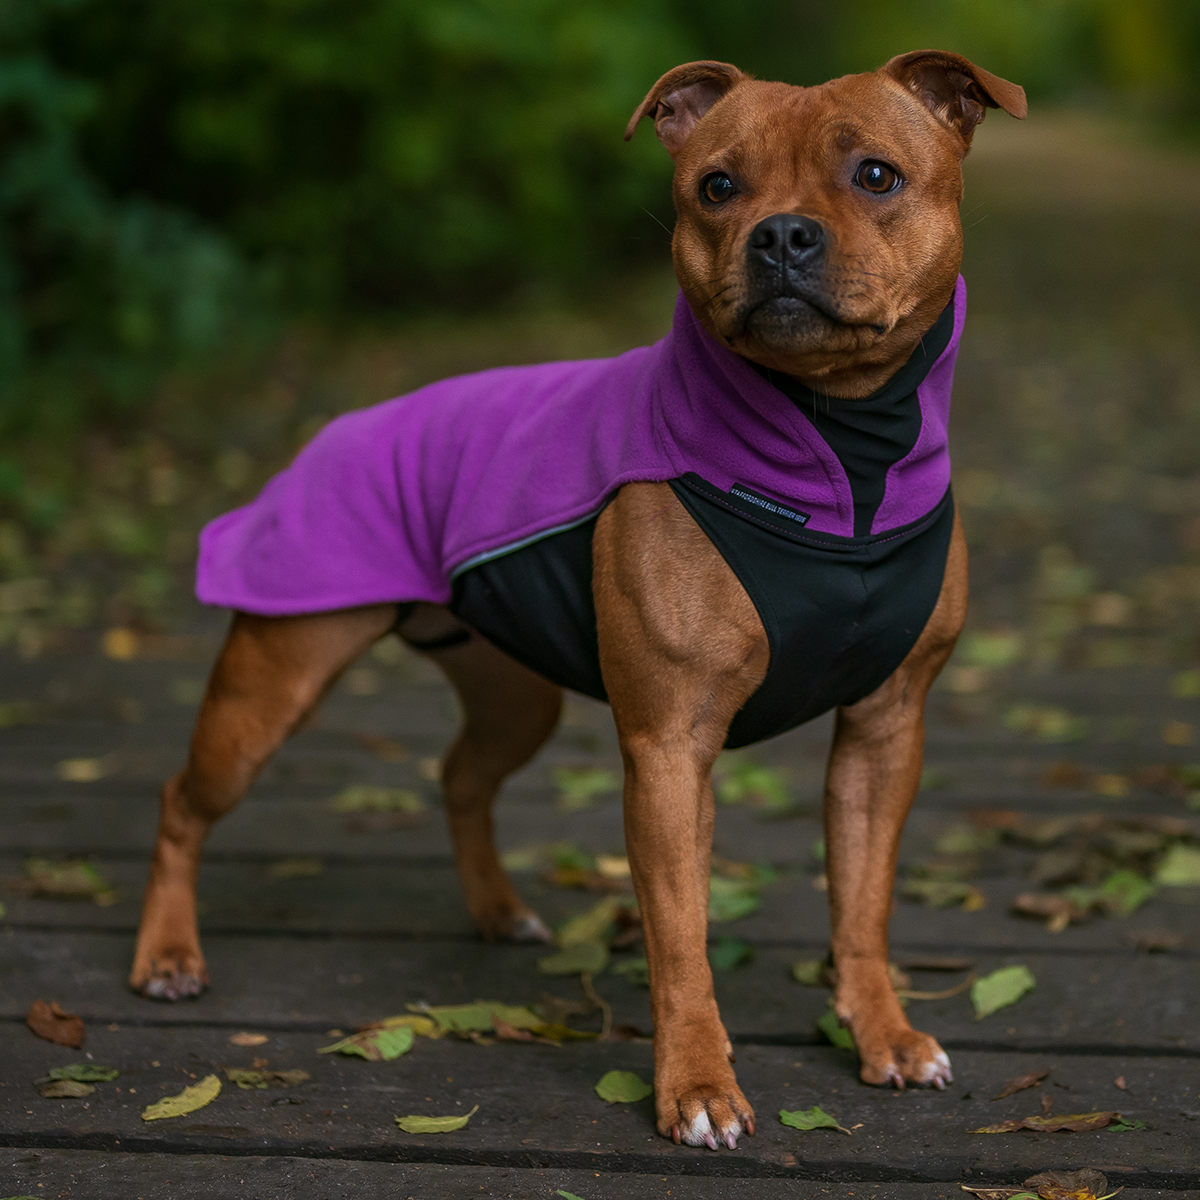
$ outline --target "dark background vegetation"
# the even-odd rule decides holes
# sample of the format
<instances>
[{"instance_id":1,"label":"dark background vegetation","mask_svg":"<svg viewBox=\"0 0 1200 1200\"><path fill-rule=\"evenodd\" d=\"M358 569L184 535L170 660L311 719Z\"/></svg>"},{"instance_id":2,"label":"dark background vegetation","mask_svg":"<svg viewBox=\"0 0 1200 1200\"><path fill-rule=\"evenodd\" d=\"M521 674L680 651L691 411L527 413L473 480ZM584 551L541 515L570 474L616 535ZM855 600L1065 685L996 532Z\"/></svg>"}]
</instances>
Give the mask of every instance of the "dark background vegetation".
<instances>
[{"instance_id":1,"label":"dark background vegetation","mask_svg":"<svg viewBox=\"0 0 1200 1200\"><path fill-rule=\"evenodd\" d=\"M987 213L967 219L974 304L1019 316L989 360L967 360L967 408L1005 386L1036 398L1008 410L1044 422L1055 395L1113 388L1124 370L1146 389L1118 402L1122 435L1095 451L1179 481L1196 469L1188 438L1139 435L1140 419L1190 371L1187 290L1196 265L1195 208L1161 205L1195 182L1186 156L1200 129L1200 5L1194 0L941 0L919 6L881 0L437 0L8 0L0 6L0 578L26 587L0 593L0 636L36 652L54 627L163 619L187 572L196 524L252 489L328 416L446 373L509 359L610 352L661 333L671 165L647 130L627 146L620 137L629 113L662 70L693 57L725 58L763 76L810 84L928 44L958 51L1027 87L1035 113L1089 114L1075 135L1047 141L1029 124L1035 154L991 167ZM1070 555L1088 557L1095 538L1072 507L1129 503L1125 484L1112 483L1104 500L1066 486L1054 444L1082 446L1096 426L1069 416L1032 437L1025 425L976 442L978 530L1013 530L1014 547L1065 539ZM1187 551L1175 527L1190 503L1173 492L1126 538L1142 572ZM1153 145L1162 155L1130 169L1127 148ZM1115 155L1127 190L1109 196ZM1049 365L1033 383L1025 376L1040 354ZM1190 400L1170 399L1191 430ZM1147 329L1158 347L1143 371Z\"/></svg>"}]
</instances>

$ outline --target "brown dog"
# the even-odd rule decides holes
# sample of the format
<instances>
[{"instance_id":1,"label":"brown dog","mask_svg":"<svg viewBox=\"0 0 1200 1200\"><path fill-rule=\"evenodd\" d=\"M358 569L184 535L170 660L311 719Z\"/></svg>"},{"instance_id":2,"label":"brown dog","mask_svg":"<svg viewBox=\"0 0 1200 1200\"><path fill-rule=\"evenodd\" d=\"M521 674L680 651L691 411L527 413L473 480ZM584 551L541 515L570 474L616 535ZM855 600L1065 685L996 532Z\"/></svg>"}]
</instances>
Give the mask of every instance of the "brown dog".
<instances>
[{"instance_id":1,"label":"brown dog","mask_svg":"<svg viewBox=\"0 0 1200 1200\"><path fill-rule=\"evenodd\" d=\"M726 63L700 62L675 68L653 87L628 127L648 116L675 163L674 263L684 295L709 335L749 360L848 406L874 393L905 365L952 298L960 260L961 162L987 106L1025 116L1024 92L953 54L922 50L893 60L880 70L808 88L755 81ZM625 757L625 834L651 965L658 1131L693 1145L729 1145L754 1128L752 1110L737 1085L706 959L706 904L713 817L710 771L735 717L767 677L773 652L759 612L734 571L667 482L629 482L596 519L591 547L599 662ZM492 844L491 804L504 778L531 758L557 724L561 690L475 634L444 606L389 603L286 618L238 613L209 683L185 769L163 789L161 821L130 983L145 995L167 999L198 994L208 982L196 921L195 886L203 843L214 822L233 808L276 748L316 705L343 669L392 628L441 667L463 701L465 724L445 760L443 783L451 834L469 909L484 937L543 938L547 931L514 892ZM899 836L922 770L923 699L961 631L967 601L967 549L956 519L931 614L898 667L866 696L839 705L827 776L825 817L837 1014L855 1036L865 1082L943 1086L950 1078L949 1061L932 1037L913 1031L888 982L887 933Z\"/></svg>"}]
</instances>

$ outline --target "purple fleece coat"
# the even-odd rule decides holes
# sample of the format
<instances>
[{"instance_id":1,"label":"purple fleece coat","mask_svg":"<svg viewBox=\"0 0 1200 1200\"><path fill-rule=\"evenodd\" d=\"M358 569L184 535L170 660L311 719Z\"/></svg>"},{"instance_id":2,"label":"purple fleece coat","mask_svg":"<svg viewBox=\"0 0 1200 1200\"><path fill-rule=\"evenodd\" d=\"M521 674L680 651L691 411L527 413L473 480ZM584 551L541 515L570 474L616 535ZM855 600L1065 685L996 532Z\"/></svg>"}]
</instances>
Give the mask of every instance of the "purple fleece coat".
<instances>
[{"instance_id":1,"label":"purple fleece coat","mask_svg":"<svg viewBox=\"0 0 1200 1200\"><path fill-rule=\"evenodd\" d=\"M790 399L704 330L681 294L670 333L658 343L612 358L495 369L439 382L330 422L251 503L215 519L202 531L196 590L202 602L265 615L312 613L383 602L450 601L452 577L471 566L589 518L626 482L665 481L693 471L724 492L736 484L810 515L806 529L850 537L854 528L851 490L840 461ZM941 500L950 482L947 430L954 365L965 316L965 285L960 277L955 290L952 340L918 388L922 428L912 452L891 467L871 532L877 534L920 519Z\"/></svg>"}]
</instances>

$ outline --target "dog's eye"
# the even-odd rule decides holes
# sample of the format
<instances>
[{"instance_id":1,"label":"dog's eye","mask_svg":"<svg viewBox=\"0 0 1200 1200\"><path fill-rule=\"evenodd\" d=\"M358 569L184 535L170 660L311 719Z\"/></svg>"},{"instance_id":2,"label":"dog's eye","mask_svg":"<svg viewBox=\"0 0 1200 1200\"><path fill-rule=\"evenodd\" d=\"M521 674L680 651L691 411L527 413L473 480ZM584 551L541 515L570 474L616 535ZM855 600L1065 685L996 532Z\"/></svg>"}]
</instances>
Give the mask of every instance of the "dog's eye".
<instances>
[{"instance_id":1,"label":"dog's eye","mask_svg":"<svg viewBox=\"0 0 1200 1200\"><path fill-rule=\"evenodd\" d=\"M860 164L854 181L865 190L878 194L886 193L895 189L900 183L900 178L896 171L884 163L872 159Z\"/></svg>"},{"instance_id":2,"label":"dog's eye","mask_svg":"<svg viewBox=\"0 0 1200 1200\"><path fill-rule=\"evenodd\" d=\"M720 204L732 197L737 190L731 179L723 173L716 173L708 175L702 182L701 190L704 197L713 204Z\"/></svg>"}]
</instances>

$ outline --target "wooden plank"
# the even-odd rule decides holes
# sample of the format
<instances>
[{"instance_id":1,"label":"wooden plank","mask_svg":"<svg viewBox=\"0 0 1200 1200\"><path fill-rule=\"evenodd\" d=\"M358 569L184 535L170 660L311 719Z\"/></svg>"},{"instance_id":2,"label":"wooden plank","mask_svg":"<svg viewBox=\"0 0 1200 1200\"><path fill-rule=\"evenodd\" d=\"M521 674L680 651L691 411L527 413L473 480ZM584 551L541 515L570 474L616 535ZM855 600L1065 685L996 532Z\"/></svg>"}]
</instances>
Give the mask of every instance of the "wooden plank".
<instances>
[{"instance_id":1,"label":"wooden plank","mask_svg":"<svg viewBox=\"0 0 1200 1200\"><path fill-rule=\"evenodd\" d=\"M544 947L486 945L472 940L257 937L211 936L205 946L214 985L198 1002L166 1006L143 1000L124 989L133 938L102 933L26 932L0 937L0 1018L21 1019L34 998L55 1000L91 1021L239 1024L256 1021L275 1028L352 1026L401 1011L406 1002L463 1003L482 996L513 1003L527 1003L544 990L578 996L575 981L546 978L535 969ZM967 996L912 1004L913 1021L952 1047L1074 1045L1200 1051L1200 1031L1190 999L1200 991L1200 960L1172 956L1122 957L1054 954L976 955L976 970L985 972L1015 961L1027 964L1039 984L1016 1004L977 1023ZM816 1040L814 1023L827 1007L827 991L799 986L788 978L796 949L765 946L749 966L716 975L717 996L730 1032L744 1039ZM597 977L597 987L612 1002L616 1021L650 1028L648 991L611 972ZM914 977L919 989L945 988L946 976L926 973Z\"/></svg>"},{"instance_id":2,"label":"wooden plank","mask_svg":"<svg viewBox=\"0 0 1200 1200\"><path fill-rule=\"evenodd\" d=\"M955 1085L943 1093L913 1089L899 1094L858 1084L851 1055L829 1048L741 1047L738 1077L759 1114L759 1133L733 1153L674 1146L654 1133L652 1101L607 1106L592 1087L611 1068L651 1074L651 1046L580 1044L565 1048L419 1041L409 1055L391 1063L372 1063L315 1053L322 1037L287 1033L251 1050L229 1046L227 1030L99 1029L88 1038L94 1061L118 1067L123 1073L86 1100L43 1100L30 1083L53 1065L78 1059L80 1054L40 1042L17 1026L0 1031L7 1085L0 1090L0 1140L11 1146L131 1152L159 1151L318 1156L524 1168L539 1165L629 1173L951 1183L966 1179L1006 1182L1070 1163L1100 1166L1134 1186L1200 1187L1200 1165L1191 1149L1198 1116L1194 1064L1176 1059L959 1053ZM147 1124L139 1118L144 1105L227 1066L249 1066L254 1058L266 1058L272 1068L309 1070L312 1079L290 1090L240 1091L227 1083L213 1104L187 1117ZM1003 1119L1040 1113L1039 1095L1049 1095L1057 1113L1115 1109L1148 1125L1134 1133L974 1134L969 1131ZM408 1135L397 1129L393 1117L405 1113L465 1113L480 1106L467 1128L448 1135ZM817 1103L853 1131L849 1138L832 1131L802 1134L779 1123L779 1108L806 1109ZM1048 1068L1053 1072L1047 1085L997 1102L990 1100L1015 1073Z\"/></svg>"},{"instance_id":3,"label":"wooden plank","mask_svg":"<svg viewBox=\"0 0 1200 1200\"><path fill-rule=\"evenodd\" d=\"M333 1200L350 1195L359 1200L452 1200L481 1195L506 1200L554 1200L564 1190L587 1200L671 1200L685 1195L689 1200L824 1200L831 1196L868 1200L970 1200L957 1184L926 1184L903 1182L849 1184L849 1191L831 1181L687 1177L580 1170L370 1162L333 1158L242 1156L13 1149L0 1151L0 1169L11 1188L39 1194L86 1197L100 1181L108 1192L135 1200L172 1200L186 1194L187 1200L227 1200L231 1195L250 1196L257 1200ZM1195 1193L1126 1188L1122 1200L1152 1200L1159 1197L1194 1200ZM1118 1186L1121 1174L1112 1174L1112 1186Z\"/></svg>"}]
</instances>

